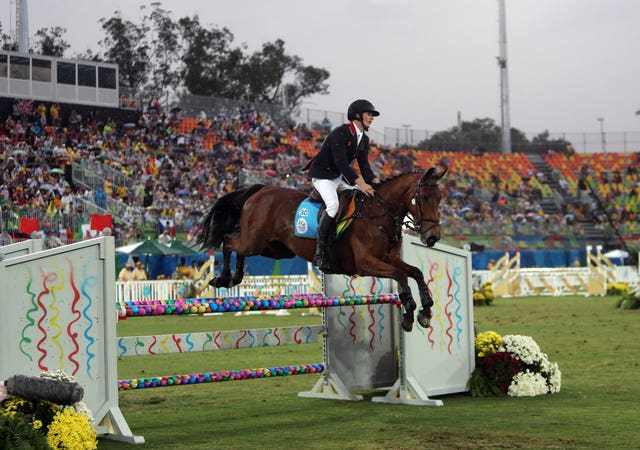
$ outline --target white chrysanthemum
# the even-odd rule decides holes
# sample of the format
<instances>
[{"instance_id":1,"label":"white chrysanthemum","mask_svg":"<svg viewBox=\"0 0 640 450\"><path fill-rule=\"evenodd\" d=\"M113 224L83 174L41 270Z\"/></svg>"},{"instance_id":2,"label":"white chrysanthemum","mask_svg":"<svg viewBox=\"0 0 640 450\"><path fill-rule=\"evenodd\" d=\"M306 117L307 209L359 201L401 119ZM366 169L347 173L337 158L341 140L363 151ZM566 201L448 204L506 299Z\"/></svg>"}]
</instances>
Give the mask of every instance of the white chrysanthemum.
<instances>
[{"instance_id":1,"label":"white chrysanthemum","mask_svg":"<svg viewBox=\"0 0 640 450\"><path fill-rule=\"evenodd\" d=\"M41 378L46 378L60 381L75 382L75 377L66 373L63 370L59 369L54 371L43 371L37 376Z\"/></svg>"},{"instance_id":2,"label":"white chrysanthemum","mask_svg":"<svg viewBox=\"0 0 640 450\"><path fill-rule=\"evenodd\" d=\"M73 406L74 410L80 414L84 415L89 421L91 425L92 426L93 426L95 420L93 416L92 412L88 406L83 402L76 402Z\"/></svg>"},{"instance_id":3,"label":"white chrysanthemum","mask_svg":"<svg viewBox=\"0 0 640 450\"><path fill-rule=\"evenodd\" d=\"M557 363L548 363L548 366L543 367L542 371L545 375L547 379L550 393L556 393L560 392L561 386L561 372Z\"/></svg>"},{"instance_id":4,"label":"white chrysanthemum","mask_svg":"<svg viewBox=\"0 0 640 450\"><path fill-rule=\"evenodd\" d=\"M533 373L528 371L518 373L514 376L513 380L508 389L508 395L514 397L536 396L546 394L549 392L546 380L540 373Z\"/></svg>"},{"instance_id":5,"label":"white chrysanthemum","mask_svg":"<svg viewBox=\"0 0 640 450\"><path fill-rule=\"evenodd\" d=\"M517 359L526 364L532 364L541 362L544 354L541 351L537 343L530 336L514 335L508 335L502 337L504 349Z\"/></svg>"}]
</instances>

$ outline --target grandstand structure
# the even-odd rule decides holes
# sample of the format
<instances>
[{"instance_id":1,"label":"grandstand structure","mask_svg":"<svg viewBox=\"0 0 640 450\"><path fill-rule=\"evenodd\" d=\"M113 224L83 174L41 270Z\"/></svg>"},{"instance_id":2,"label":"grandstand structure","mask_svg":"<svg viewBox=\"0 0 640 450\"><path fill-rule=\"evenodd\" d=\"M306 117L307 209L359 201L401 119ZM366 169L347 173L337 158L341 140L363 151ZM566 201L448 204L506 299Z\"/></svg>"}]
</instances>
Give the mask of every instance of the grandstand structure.
<instances>
[{"instance_id":1,"label":"grandstand structure","mask_svg":"<svg viewBox=\"0 0 640 450\"><path fill-rule=\"evenodd\" d=\"M158 104L142 109L140 103L119 93L117 65L0 51L0 149L2 229L16 239L27 237L19 234L19 217L39 217L51 230L70 229L77 235L80 224L89 222L89 214L112 214L118 240L158 236L163 221L170 220L180 233L187 234L198 218L218 196L243 184L258 182L310 190L308 179L299 170L317 151L329 126L310 127L283 117L278 106L184 97L173 111L163 111ZM638 225L638 152L574 153L567 149L544 149L535 153L522 153L514 142L513 153L503 154L494 149L480 153L437 151L385 145L386 140L372 133L372 166L383 177L445 164L449 169L443 188L443 229L446 242L456 245L476 244L475 249L501 250L511 248L538 250L583 248L588 245L619 248L640 236ZM72 189L73 207L68 213L57 210L50 187L59 184ZM26 193L30 196L44 193L48 201L38 209ZM53 105L60 105L56 120L49 114ZM80 123L72 121L74 112L84 117ZM99 199L94 195L102 190L105 195Z\"/></svg>"}]
</instances>

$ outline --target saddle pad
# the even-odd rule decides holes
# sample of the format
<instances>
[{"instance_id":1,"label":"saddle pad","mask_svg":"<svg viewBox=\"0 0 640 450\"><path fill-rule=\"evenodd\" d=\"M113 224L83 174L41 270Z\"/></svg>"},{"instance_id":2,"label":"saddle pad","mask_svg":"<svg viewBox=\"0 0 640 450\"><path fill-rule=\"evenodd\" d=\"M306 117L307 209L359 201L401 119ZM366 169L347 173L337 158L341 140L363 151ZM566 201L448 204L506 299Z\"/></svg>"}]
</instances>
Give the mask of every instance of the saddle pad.
<instances>
[{"instance_id":1,"label":"saddle pad","mask_svg":"<svg viewBox=\"0 0 640 450\"><path fill-rule=\"evenodd\" d=\"M294 222L295 235L298 237L315 239L317 237L318 219L318 215L321 204L310 199L311 198L307 198L301 202L296 211Z\"/></svg>"}]
</instances>

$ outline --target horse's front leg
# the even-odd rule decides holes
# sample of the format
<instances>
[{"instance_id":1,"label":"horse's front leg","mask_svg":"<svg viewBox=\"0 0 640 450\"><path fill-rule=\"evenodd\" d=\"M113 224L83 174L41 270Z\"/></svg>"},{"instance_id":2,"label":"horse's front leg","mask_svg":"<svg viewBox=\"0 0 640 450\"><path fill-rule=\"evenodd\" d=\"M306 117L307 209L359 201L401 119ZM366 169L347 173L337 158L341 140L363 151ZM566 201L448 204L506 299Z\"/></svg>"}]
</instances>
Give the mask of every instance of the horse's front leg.
<instances>
[{"instance_id":1,"label":"horse's front leg","mask_svg":"<svg viewBox=\"0 0 640 450\"><path fill-rule=\"evenodd\" d=\"M421 308L418 313L418 323L424 328L429 328L432 315L431 309L434 305L434 301L424 280L424 276L422 272L419 268L408 264L399 258L397 258L391 263L395 266L401 268L407 276L415 280L418 287L421 304Z\"/></svg>"},{"instance_id":2,"label":"horse's front leg","mask_svg":"<svg viewBox=\"0 0 640 450\"><path fill-rule=\"evenodd\" d=\"M416 308L416 304L413 298L410 288L408 284L408 280L406 276L397 276L396 280L399 286L399 296L402 304L403 310L401 317L401 327L407 332L412 332L414 320L414 312Z\"/></svg>"},{"instance_id":3,"label":"horse's front leg","mask_svg":"<svg viewBox=\"0 0 640 450\"><path fill-rule=\"evenodd\" d=\"M399 286L399 295L402 305L403 311L401 315L401 326L407 332L413 331L414 313L416 308L416 304L413 298L408 282L408 278L405 272L401 269L380 259L368 258L366 260L358 261L359 266L358 274L364 276L374 276L384 278L390 278L396 281Z\"/></svg>"}]
</instances>

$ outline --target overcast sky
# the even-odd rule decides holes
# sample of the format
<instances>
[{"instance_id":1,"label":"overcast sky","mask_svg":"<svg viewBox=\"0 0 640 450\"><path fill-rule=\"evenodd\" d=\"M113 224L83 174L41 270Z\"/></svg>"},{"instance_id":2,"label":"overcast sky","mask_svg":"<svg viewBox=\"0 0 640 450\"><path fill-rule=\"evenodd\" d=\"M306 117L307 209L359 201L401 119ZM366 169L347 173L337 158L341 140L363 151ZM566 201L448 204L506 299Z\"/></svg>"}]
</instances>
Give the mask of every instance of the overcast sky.
<instances>
[{"instance_id":1,"label":"overcast sky","mask_svg":"<svg viewBox=\"0 0 640 450\"><path fill-rule=\"evenodd\" d=\"M379 130L409 124L416 129L441 130L456 125L458 110L465 121L488 116L500 123L500 77L497 63L499 32L498 0L256 0L163 0L162 4L175 18L198 14L202 23L228 27L234 35L236 44L246 43L249 51L257 50L265 42L283 38L287 52L300 56L305 64L326 68L330 72L328 96L315 96L302 106L343 112L352 99L367 98L383 113L372 127ZM527 133L552 132L599 132L599 117L603 117L606 131L640 131L640 115L635 114L640 108L640 0L517 0L506 2L507 32L511 110L511 125ZM103 36L97 20L120 10L125 18L139 23L141 1L28 0L30 34L43 27L60 26L67 28L66 38L74 52L98 48L97 42ZM5 31L9 30L14 1L4 0L0 16Z\"/></svg>"}]
</instances>

